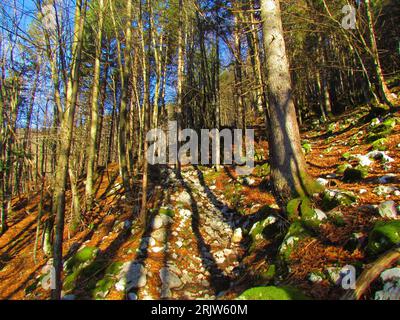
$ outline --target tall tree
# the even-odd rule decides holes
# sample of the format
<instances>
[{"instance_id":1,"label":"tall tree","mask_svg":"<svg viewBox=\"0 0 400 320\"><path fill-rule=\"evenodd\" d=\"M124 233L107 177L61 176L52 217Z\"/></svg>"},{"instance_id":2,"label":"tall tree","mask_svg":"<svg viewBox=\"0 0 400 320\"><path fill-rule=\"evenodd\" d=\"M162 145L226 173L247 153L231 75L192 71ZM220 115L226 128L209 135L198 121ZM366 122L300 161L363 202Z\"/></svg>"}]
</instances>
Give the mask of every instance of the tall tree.
<instances>
[{"instance_id":1,"label":"tall tree","mask_svg":"<svg viewBox=\"0 0 400 320\"><path fill-rule=\"evenodd\" d=\"M269 105L267 116L269 127L269 144L271 168L271 175L275 193L280 201L285 202L296 196L305 196L312 195L318 188L318 184L316 184L307 172L306 164L300 141L300 136L292 94L291 81L281 18L280 5L279 0L261 0L261 11L263 23L263 30L267 75L266 77L268 85Z\"/></svg>"},{"instance_id":2,"label":"tall tree","mask_svg":"<svg viewBox=\"0 0 400 320\"><path fill-rule=\"evenodd\" d=\"M96 169L95 164L95 160L97 152L97 142L99 119L98 121L99 111L99 105L100 79L100 75L102 51L102 35L104 15L104 0L98 0L98 23L96 27L97 33L95 46L95 57L93 81L91 104L91 114L90 135L88 151L87 171L86 186L86 209L90 210L93 204L94 190L93 191L94 176Z\"/></svg>"}]
</instances>

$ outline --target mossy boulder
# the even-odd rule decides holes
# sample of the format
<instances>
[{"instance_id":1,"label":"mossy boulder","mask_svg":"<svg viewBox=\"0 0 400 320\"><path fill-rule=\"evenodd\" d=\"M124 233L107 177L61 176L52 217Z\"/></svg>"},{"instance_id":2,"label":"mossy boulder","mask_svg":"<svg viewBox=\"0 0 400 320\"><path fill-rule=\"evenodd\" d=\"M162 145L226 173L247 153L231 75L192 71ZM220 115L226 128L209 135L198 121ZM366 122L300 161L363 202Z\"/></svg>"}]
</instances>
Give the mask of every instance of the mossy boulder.
<instances>
[{"instance_id":1,"label":"mossy boulder","mask_svg":"<svg viewBox=\"0 0 400 320\"><path fill-rule=\"evenodd\" d=\"M353 192L337 190L326 190L324 193L322 201L322 208L325 210L329 210L333 209L338 206L348 206L352 204L357 202L357 197Z\"/></svg>"},{"instance_id":2,"label":"mossy boulder","mask_svg":"<svg viewBox=\"0 0 400 320\"><path fill-rule=\"evenodd\" d=\"M387 138L382 138L373 142L371 145L372 150L385 151L387 150L387 146L388 140Z\"/></svg>"},{"instance_id":3,"label":"mossy boulder","mask_svg":"<svg viewBox=\"0 0 400 320\"><path fill-rule=\"evenodd\" d=\"M343 176L343 181L348 182L355 182L360 181L368 176L368 167L367 167L359 165L357 167L353 168L348 168L344 171Z\"/></svg>"},{"instance_id":4,"label":"mossy boulder","mask_svg":"<svg viewBox=\"0 0 400 320\"><path fill-rule=\"evenodd\" d=\"M348 169L349 169L353 168L351 164L347 163L344 163L337 166L337 168L336 173L340 174L344 174L344 172Z\"/></svg>"},{"instance_id":5,"label":"mossy boulder","mask_svg":"<svg viewBox=\"0 0 400 320\"><path fill-rule=\"evenodd\" d=\"M374 227L370 234L368 243L367 248L370 253L374 255L381 253L395 246L400 244L400 223L399 219L394 221L385 222L383 221L377 222Z\"/></svg>"},{"instance_id":6,"label":"mossy boulder","mask_svg":"<svg viewBox=\"0 0 400 320\"><path fill-rule=\"evenodd\" d=\"M96 247L85 247L77 252L77 253L68 259L65 263L64 268L67 272L83 268L85 266L89 265L96 257L99 251L100 250Z\"/></svg>"},{"instance_id":7,"label":"mossy boulder","mask_svg":"<svg viewBox=\"0 0 400 320\"><path fill-rule=\"evenodd\" d=\"M287 206L287 212L290 223L300 219L301 223L307 228L314 229L318 229L319 225L328 217L320 210L314 209L311 202L309 198L305 197L301 198L296 198L290 201Z\"/></svg>"},{"instance_id":8,"label":"mossy boulder","mask_svg":"<svg viewBox=\"0 0 400 320\"><path fill-rule=\"evenodd\" d=\"M98 262L94 262L98 254L99 250L97 247L85 247L77 252L77 253L68 259L64 264L64 269L67 274L64 280L63 285L63 289L66 293L74 289L77 280L80 275L82 275L85 277L90 276L98 272L102 267L102 263Z\"/></svg>"},{"instance_id":9,"label":"mossy boulder","mask_svg":"<svg viewBox=\"0 0 400 320\"><path fill-rule=\"evenodd\" d=\"M236 300L311 300L304 293L297 289L289 286L275 287L277 286L268 286L264 287L257 287L249 289L242 293Z\"/></svg>"},{"instance_id":10,"label":"mossy boulder","mask_svg":"<svg viewBox=\"0 0 400 320\"><path fill-rule=\"evenodd\" d=\"M388 118L380 124L372 128L370 133L367 135L366 140L367 143L372 143L376 141L381 139L386 138L391 134L396 124L396 119L394 118Z\"/></svg>"},{"instance_id":11,"label":"mossy boulder","mask_svg":"<svg viewBox=\"0 0 400 320\"><path fill-rule=\"evenodd\" d=\"M93 298L98 299L104 299L108 294L111 289L114 285L116 281L116 280L110 277L106 276L106 277L98 281L95 288L92 292L92 294Z\"/></svg>"},{"instance_id":12,"label":"mossy boulder","mask_svg":"<svg viewBox=\"0 0 400 320\"><path fill-rule=\"evenodd\" d=\"M257 221L252 227L249 233L250 236L254 244L257 240L264 238L264 232L266 228L273 225L277 223L277 218L271 215L266 218L260 221Z\"/></svg>"},{"instance_id":13,"label":"mossy boulder","mask_svg":"<svg viewBox=\"0 0 400 320\"><path fill-rule=\"evenodd\" d=\"M279 257L285 262L290 262L290 256L293 250L296 246L299 241L306 238L311 237L311 233L304 227L300 221L296 221L291 224L287 233L279 249Z\"/></svg>"}]
</instances>

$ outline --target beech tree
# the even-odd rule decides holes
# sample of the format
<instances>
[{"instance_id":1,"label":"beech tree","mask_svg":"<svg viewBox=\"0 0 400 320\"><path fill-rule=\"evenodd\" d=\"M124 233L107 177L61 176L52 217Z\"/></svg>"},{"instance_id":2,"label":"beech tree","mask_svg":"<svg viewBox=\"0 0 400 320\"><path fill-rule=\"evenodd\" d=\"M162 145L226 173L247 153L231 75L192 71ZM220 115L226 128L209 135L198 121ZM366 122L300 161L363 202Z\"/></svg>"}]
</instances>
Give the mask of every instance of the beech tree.
<instances>
[{"instance_id":1,"label":"beech tree","mask_svg":"<svg viewBox=\"0 0 400 320\"><path fill-rule=\"evenodd\" d=\"M289 67L281 18L280 5L279 0L261 0L261 10L263 22L263 33L264 39L266 68L268 71L266 79L268 86L269 107L266 115L269 127L269 140L271 171L271 176L276 194L281 200L285 202L294 197L299 196L309 196L320 190L319 186L308 174L305 160L300 140L299 128L297 121L295 107L293 101Z\"/></svg>"}]
</instances>

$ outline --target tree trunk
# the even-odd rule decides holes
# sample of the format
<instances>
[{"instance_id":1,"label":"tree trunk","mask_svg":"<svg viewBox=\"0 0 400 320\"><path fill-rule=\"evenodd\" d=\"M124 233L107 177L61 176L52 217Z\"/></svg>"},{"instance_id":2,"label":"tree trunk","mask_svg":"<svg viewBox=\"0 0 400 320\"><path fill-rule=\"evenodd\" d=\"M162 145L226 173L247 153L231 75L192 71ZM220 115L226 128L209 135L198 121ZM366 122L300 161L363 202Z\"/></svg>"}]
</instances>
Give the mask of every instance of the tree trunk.
<instances>
[{"instance_id":1,"label":"tree trunk","mask_svg":"<svg viewBox=\"0 0 400 320\"><path fill-rule=\"evenodd\" d=\"M100 76L101 59L102 51L102 38L103 20L104 2L103 0L99 0L99 18L97 28L96 48L94 70L92 94L90 134L88 150L87 172L86 185L86 210L90 211L93 205L93 192L94 177L96 172L95 161L98 146L97 144L98 126L99 122L98 120L99 108L98 104L99 100Z\"/></svg>"},{"instance_id":2,"label":"tree trunk","mask_svg":"<svg viewBox=\"0 0 400 320\"><path fill-rule=\"evenodd\" d=\"M270 133L269 137L271 170L271 175L274 188L278 201L285 203L292 198L298 196L306 196L311 195L318 190L317 185L307 173L306 164L300 141L300 137L295 108L292 98L292 93L288 59L287 57L282 25L279 0L261 0L261 10L263 21L263 27L267 74L267 78L269 99L269 112L267 116L269 124Z\"/></svg>"},{"instance_id":3,"label":"tree trunk","mask_svg":"<svg viewBox=\"0 0 400 320\"><path fill-rule=\"evenodd\" d=\"M378 83L378 91L380 95L384 102L391 106L392 106L392 101L389 90L387 86L384 78L380 61L379 56L376 40L372 15L370 0L365 0L366 8L366 14L368 25L368 32L370 40L371 50L374 67L374 69Z\"/></svg>"},{"instance_id":4,"label":"tree trunk","mask_svg":"<svg viewBox=\"0 0 400 320\"><path fill-rule=\"evenodd\" d=\"M61 299L62 282L61 275L63 266L62 263L62 250L64 226L65 200L65 193L67 184L69 156L70 156L73 128L74 117L78 93L80 66L83 37L83 29L86 11L86 1L81 0L77 0L76 5L74 34L72 48L72 61L71 74L68 81L66 107L65 111L62 117L60 135L61 139L58 160L56 166L56 176L53 194L52 215L56 217L56 224L55 237L53 249L54 265L56 283L51 295L52 299Z\"/></svg>"}]
</instances>

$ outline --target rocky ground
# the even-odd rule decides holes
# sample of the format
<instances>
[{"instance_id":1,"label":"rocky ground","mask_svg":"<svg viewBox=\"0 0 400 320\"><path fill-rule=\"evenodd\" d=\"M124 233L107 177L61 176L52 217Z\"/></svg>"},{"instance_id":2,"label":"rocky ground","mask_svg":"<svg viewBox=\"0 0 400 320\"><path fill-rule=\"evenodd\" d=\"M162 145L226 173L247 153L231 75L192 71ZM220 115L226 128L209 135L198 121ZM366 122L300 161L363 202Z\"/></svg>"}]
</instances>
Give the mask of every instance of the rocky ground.
<instances>
[{"instance_id":1,"label":"rocky ground","mask_svg":"<svg viewBox=\"0 0 400 320\"><path fill-rule=\"evenodd\" d=\"M346 114L328 124L314 123L302 133L303 147L311 174L326 190L312 199L293 199L287 208L280 208L271 193L267 160L268 146L261 134L257 135L255 170L251 175L244 177L237 176L233 167L225 167L217 173L212 167L183 167L182 178L178 179L172 169L165 167L152 171L148 220L145 229L131 223L137 210L137 203L127 201L116 164L111 165L99 174L97 181L96 206L94 211L84 217L82 231L72 234L66 229L64 243L64 299L169 299L298 298L339 299L347 292L341 287L344 265L354 266L358 276L381 256L400 244L400 189L399 185L400 165L400 114L370 117L368 110ZM42 254L39 241L36 255L34 248L40 192L14 198L9 230L0 239L0 299L47 299L49 295L50 274L52 261ZM400 298L400 267L396 260L386 266L371 283L371 289L362 297L368 299ZM40 227L47 218L50 194L44 200L44 213ZM78 187L84 193L84 183L80 180ZM67 206L67 226L69 219L69 206ZM69 192L66 201L71 201Z\"/></svg>"}]
</instances>

